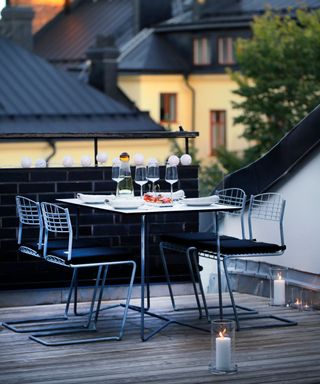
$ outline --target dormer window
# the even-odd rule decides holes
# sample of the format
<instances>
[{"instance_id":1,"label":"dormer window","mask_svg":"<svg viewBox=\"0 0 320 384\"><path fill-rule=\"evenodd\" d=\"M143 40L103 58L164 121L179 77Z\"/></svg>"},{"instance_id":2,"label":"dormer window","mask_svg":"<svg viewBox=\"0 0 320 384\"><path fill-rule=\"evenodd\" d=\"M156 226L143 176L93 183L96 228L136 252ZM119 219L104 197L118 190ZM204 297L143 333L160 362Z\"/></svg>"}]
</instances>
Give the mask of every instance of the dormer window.
<instances>
[{"instance_id":1,"label":"dormer window","mask_svg":"<svg viewBox=\"0 0 320 384\"><path fill-rule=\"evenodd\" d=\"M161 93L160 96L160 121L163 123L173 123L177 121L177 94L173 93Z\"/></svg>"},{"instance_id":2,"label":"dormer window","mask_svg":"<svg viewBox=\"0 0 320 384\"><path fill-rule=\"evenodd\" d=\"M211 62L210 48L209 39L206 37L197 37L193 39L193 64L196 65L209 65Z\"/></svg>"},{"instance_id":3,"label":"dormer window","mask_svg":"<svg viewBox=\"0 0 320 384\"><path fill-rule=\"evenodd\" d=\"M223 65L232 65L236 63L235 56L235 38L233 37L219 37L218 40L218 64Z\"/></svg>"}]
</instances>

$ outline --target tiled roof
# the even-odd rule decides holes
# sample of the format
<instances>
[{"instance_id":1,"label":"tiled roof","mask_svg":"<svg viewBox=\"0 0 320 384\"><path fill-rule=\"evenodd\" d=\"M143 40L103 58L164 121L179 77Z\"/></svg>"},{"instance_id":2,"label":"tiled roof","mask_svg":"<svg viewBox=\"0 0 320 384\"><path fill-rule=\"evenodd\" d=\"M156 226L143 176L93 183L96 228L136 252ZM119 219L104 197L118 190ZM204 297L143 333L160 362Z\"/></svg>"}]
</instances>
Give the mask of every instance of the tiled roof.
<instances>
[{"instance_id":1,"label":"tiled roof","mask_svg":"<svg viewBox=\"0 0 320 384\"><path fill-rule=\"evenodd\" d=\"M100 130L104 132L132 130L138 131L145 130L164 130L161 126L152 121L150 117L136 110L132 110L74 78L63 71L55 68L44 60L27 51L4 38L0 38L0 82L1 86L0 99L0 135L17 130L22 133L31 132L49 132L53 129L62 132L70 130L89 132Z\"/></svg>"},{"instance_id":2,"label":"tiled roof","mask_svg":"<svg viewBox=\"0 0 320 384\"><path fill-rule=\"evenodd\" d=\"M117 46L120 47L134 36L134 0L100 0L98 1L82 1L68 14L62 13L35 35L35 42L34 49L37 54L49 60L58 61L81 61L87 58L85 54L88 48L94 44L97 35L113 35Z\"/></svg>"}]
</instances>

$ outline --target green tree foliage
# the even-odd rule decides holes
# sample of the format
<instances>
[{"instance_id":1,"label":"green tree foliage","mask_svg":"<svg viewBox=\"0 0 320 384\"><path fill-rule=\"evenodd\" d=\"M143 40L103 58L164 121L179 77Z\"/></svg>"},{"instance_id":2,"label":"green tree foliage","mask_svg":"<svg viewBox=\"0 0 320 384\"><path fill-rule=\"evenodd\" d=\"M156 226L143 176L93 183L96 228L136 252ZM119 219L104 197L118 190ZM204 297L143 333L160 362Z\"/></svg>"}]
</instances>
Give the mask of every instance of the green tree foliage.
<instances>
[{"instance_id":1,"label":"green tree foliage","mask_svg":"<svg viewBox=\"0 0 320 384\"><path fill-rule=\"evenodd\" d=\"M252 24L252 39L239 39L236 44L236 55L240 71L228 71L238 87L234 93L240 96L240 101L233 102L233 108L238 109L240 113L233 123L244 125L244 131L242 137L246 138L250 143L249 149L245 151L243 159L239 159L238 168L255 160L266 152L315 107L319 104L320 96L320 10L310 12L306 9L300 9L292 14L289 9L287 16L282 16L269 10L263 15L255 18ZM218 156L219 160L228 172L234 170L237 158L228 158L227 153L223 152Z\"/></svg>"}]
</instances>

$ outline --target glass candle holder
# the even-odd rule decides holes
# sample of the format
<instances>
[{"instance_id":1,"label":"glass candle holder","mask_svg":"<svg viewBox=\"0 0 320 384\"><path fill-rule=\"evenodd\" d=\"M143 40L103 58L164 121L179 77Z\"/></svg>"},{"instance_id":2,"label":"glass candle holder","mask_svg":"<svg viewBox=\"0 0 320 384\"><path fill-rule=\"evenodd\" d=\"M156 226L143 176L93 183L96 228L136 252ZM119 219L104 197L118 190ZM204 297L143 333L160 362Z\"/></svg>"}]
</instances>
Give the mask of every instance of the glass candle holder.
<instances>
[{"instance_id":1,"label":"glass candle holder","mask_svg":"<svg viewBox=\"0 0 320 384\"><path fill-rule=\"evenodd\" d=\"M286 278L287 270L284 268L276 267L278 268L271 268L270 273L270 304L276 306L285 306L286 304Z\"/></svg>"},{"instance_id":2,"label":"glass candle holder","mask_svg":"<svg viewBox=\"0 0 320 384\"><path fill-rule=\"evenodd\" d=\"M237 367L234 361L235 339L235 321L227 319L229 320L212 320L211 325L211 361L209 365L209 370L214 374L232 374L237 372Z\"/></svg>"},{"instance_id":3,"label":"glass candle holder","mask_svg":"<svg viewBox=\"0 0 320 384\"><path fill-rule=\"evenodd\" d=\"M307 290L302 289L301 294L301 310L306 311L311 311L313 310L313 306L311 292Z\"/></svg>"},{"instance_id":4,"label":"glass candle holder","mask_svg":"<svg viewBox=\"0 0 320 384\"><path fill-rule=\"evenodd\" d=\"M300 312L302 309L302 292L301 288L297 287L291 287L291 295L290 304L291 308L296 309L298 309Z\"/></svg>"}]
</instances>

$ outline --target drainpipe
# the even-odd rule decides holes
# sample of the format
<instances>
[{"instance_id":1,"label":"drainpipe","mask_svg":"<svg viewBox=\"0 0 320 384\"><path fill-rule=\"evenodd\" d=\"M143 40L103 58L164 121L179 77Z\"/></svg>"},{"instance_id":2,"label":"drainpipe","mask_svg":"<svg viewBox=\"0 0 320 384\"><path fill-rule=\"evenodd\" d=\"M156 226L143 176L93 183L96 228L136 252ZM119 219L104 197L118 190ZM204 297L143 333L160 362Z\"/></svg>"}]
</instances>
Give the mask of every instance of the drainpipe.
<instances>
[{"instance_id":1,"label":"drainpipe","mask_svg":"<svg viewBox=\"0 0 320 384\"><path fill-rule=\"evenodd\" d=\"M47 140L48 145L52 148L52 153L46 158L46 162L48 166L49 164L49 162L52 157L56 154L56 145L54 140Z\"/></svg>"},{"instance_id":2,"label":"drainpipe","mask_svg":"<svg viewBox=\"0 0 320 384\"><path fill-rule=\"evenodd\" d=\"M191 125L191 129L194 133L195 129L195 96L196 98L195 89L190 85L189 80L189 76L188 74L184 74L184 81L187 87L191 92L192 98L192 106L191 110L192 116L191 122L192 121Z\"/></svg>"},{"instance_id":3,"label":"drainpipe","mask_svg":"<svg viewBox=\"0 0 320 384\"><path fill-rule=\"evenodd\" d=\"M192 99L192 103L191 114L192 114L191 119L191 129L194 133L195 129L195 106L196 96L195 89L190 85L189 80L189 76L188 74L184 74L183 77L184 77L184 81L187 87L191 92ZM192 148L194 146L194 142L192 140L191 144Z\"/></svg>"}]
</instances>

